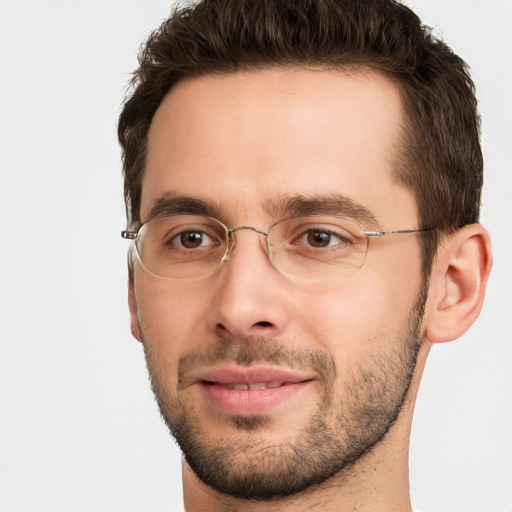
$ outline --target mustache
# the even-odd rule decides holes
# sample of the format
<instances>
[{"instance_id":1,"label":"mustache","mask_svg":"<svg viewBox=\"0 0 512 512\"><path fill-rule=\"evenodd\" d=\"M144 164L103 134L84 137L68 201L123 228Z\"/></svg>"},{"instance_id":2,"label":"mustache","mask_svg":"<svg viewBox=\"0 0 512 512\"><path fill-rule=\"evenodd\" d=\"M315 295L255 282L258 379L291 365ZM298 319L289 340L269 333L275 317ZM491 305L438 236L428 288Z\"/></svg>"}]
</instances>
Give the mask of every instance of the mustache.
<instances>
[{"instance_id":1,"label":"mustache","mask_svg":"<svg viewBox=\"0 0 512 512\"><path fill-rule=\"evenodd\" d=\"M283 366L294 369L307 370L314 370L324 382L332 382L336 377L336 368L333 356L319 349L305 349L294 347L289 343L271 338L247 338L235 341L231 340L220 340L203 351L195 350L181 357L178 364L178 382L182 381L183 377L190 371L199 366L212 366L218 364L236 363L241 366L248 366L256 363L277 366Z\"/></svg>"}]
</instances>

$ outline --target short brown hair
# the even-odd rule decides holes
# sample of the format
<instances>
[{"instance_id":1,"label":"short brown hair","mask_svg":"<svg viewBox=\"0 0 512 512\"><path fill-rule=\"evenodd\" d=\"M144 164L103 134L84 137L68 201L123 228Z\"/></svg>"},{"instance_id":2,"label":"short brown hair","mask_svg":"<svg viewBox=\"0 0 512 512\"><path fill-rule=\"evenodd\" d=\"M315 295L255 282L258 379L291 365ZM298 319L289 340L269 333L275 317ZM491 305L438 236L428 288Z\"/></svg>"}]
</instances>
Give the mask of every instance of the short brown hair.
<instances>
[{"instance_id":1,"label":"short brown hair","mask_svg":"<svg viewBox=\"0 0 512 512\"><path fill-rule=\"evenodd\" d=\"M175 9L170 17L149 38L139 54L139 67L134 73L131 92L120 115L118 133L123 152L124 190L128 221L132 225L140 222L140 202L148 133L153 117L163 98L176 83L184 79L203 75L279 66L365 67L382 73L394 80L402 92L405 115L402 140L395 171L396 178L414 192L418 206L420 227L438 229L421 237L424 272L428 273L440 232L453 230L478 221L483 174L483 162L480 144L480 125L474 87L466 63L431 32L409 8L394 0L204 0L191 6Z\"/></svg>"}]
</instances>

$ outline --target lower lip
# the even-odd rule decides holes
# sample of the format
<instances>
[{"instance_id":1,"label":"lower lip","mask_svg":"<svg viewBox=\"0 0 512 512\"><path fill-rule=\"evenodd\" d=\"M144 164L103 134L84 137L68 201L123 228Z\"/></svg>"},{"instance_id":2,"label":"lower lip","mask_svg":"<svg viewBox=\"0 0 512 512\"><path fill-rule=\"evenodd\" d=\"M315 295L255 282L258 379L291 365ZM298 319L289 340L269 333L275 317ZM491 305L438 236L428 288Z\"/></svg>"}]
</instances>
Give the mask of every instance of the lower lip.
<instances>
[{"instance_id":1,"label":"lower lip","mask_svg":"<svg viewBox=\"0 0 512 512\"><path fill-rule=\"evenodd\" d=\"M236 415L261 415L269 412L274 408L286 402L300 393L310 386L312 381L304 381L302 382L285 384L276 388L256 390L238 390L230 389L214 384L200 383L201 389L212 404L225 413Z\"/></svg>"}]
</instances>

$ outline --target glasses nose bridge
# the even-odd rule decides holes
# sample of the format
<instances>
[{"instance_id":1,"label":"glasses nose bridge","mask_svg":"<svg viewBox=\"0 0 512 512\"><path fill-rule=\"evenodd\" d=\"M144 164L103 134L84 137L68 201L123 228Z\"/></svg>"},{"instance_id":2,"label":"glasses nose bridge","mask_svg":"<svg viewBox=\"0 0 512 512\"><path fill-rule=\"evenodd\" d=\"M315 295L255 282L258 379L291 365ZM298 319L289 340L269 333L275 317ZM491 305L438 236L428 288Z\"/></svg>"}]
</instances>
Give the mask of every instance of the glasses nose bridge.
<instances>
[{"instance_id":1,"label":"glasses nose bridge","mask_svg":"<svg viewBox=\"0 0 512 512\"><path fill-rule=\"evenodd\" d=\"M239 226L233 227L228 229L228 237L229 237L227 246L225 254L222 261L224 262L229 260L233 249L236 244L236 237L234 236L237 231L246 230L251 230L259 234L264 236L267 241L268 237L268 232L267 232L256 227L250 226ZM268 252L268 246L265 242L265 248L268 256L270 256Z\"/></svg>"},{"instance_id":2,"label":"glasses nose bridge","mask_svg":"<svg viewBox=\"0 0 512 512\"><path fill-rule=\"evenodd\" d=\"M251 230L252 230L267 237L268 236L268 232L266 232L256 227L248 226L239 226L235 227L229 228L229 234L231 235L237 231L246 229Z\"/></svg>"}]
</instances>

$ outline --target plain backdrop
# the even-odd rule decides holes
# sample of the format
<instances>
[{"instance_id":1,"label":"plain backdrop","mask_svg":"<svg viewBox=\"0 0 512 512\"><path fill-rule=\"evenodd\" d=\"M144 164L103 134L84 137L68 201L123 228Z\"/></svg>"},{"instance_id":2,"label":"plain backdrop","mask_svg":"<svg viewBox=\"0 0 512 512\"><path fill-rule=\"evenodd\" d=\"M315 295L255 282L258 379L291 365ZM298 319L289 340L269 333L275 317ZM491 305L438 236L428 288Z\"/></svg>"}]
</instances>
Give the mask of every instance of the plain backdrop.
<instances>
[{"instance_id":1,"label":"plain backdrop","mask_svg":"<svg viewBox=\"0 0 512 512\"><path fill-rule=\"evenodd\" d=\"M170 1L96 0L0 0L0 512L154 512L180 510L181 504L180 454L160 418L149 387L141 346L130 337L126 296L126 242L119 237L124 224L120 159L115 126L126 83L136 64L136 54L142 40L170 13ZM411 0L407 3L472 66L482 113L486 176L482 221L493 236L495 262L482 315L470 332L458 341L433 348L418 399L411 444L411 487L414 506L423 512L512 512L512 274L511 270L512 174L512 0Z\"/></svg>"}]
</instances>

